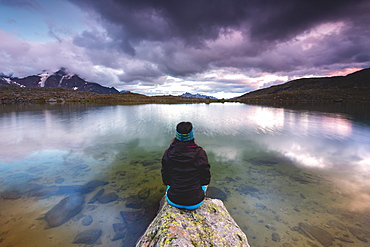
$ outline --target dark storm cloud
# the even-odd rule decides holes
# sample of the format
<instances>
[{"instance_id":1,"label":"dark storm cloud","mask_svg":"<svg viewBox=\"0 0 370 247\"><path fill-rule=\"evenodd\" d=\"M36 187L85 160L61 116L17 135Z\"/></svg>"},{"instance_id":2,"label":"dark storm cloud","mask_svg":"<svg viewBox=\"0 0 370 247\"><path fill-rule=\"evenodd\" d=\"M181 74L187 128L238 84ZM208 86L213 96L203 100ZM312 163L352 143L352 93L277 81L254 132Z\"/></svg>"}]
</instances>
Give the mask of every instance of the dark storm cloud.
<instances>
[{"instance_id":1,"label":"dark storm cloud","mask_svg":"<svg viewBox=\"0 0 370 247\"><path fill-rule=\"evenodd\" d=\"M69 0L85 8L91 8L100 15L103 21L112 25L117 29L113 35L133 43L143 40L165 40L176 38L183 40L189 45L202 45L205 40L215 39L223 32L227 32L228 29L240 29L246 35L250 35L253 40L270 43L289 39L320 23L331 21L343 20L351 22L365 18L361 21L369 20L368 15L369 1L327 0L298 0L264 1L256 0L252 1L238 0L214 0L210 1L198 0L179 1L155 0L150 1L112 0L101 1L97 0Z\"/></svg>"},{"instance_id":2,"label":"dark storm cloud","mask_svg":"<svg viewBox=\"0 0 370 247\"><path fill-rule=\"evenodd\" d=\"M104 27L104 31L98 30L82 33L74 42L81 47L99 49L112 49L150 64L155 64L154 69L126 69L122 79L133 80L145 80L146 74L149 81L157 75L188 76L213 69L229 67L242 69L247 68L257 69L263 72L273 73L332 66L336 64L348 64L355 63L359 66L369 65L370 49L369 39L370 1L366 0L351 1L345 0L283 0L279 1L257 0L189 0L185 1L173 0L144 0L140 1L124 0L68 0L87 12ZM314 44L303 48L296 38L308 34L317 27L326 23L342 24L340 32L310 38L305 41ZM236 33L240 35L238 43L232 38Z\"/></svg>"}]
</instances>

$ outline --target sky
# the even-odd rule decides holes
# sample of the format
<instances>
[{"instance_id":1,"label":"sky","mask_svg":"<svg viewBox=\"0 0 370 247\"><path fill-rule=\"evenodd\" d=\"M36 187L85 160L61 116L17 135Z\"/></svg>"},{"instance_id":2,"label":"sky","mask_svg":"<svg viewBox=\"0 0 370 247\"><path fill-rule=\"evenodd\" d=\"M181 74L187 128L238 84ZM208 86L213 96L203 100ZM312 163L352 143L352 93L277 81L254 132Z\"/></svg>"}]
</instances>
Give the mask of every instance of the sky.
<instances>
[{"instance_id":1,"label":"sky","mask_svg":"<svg viewBox=\"0 0 370 247\"><path fill-rule=\"evenodd\" d=\"M186 92L203 94L220 98L229 98L242 95L247 92L286 82L297 78L345 75L370 66L370 0L185 0L4 0L0 0L0 73L17 77L23 77L47 71L51 74L64 66L70 74L76 74L90 82L96 82L102 85L148 95L167 94L178 95Z\"/></svg>"}]
</instances>

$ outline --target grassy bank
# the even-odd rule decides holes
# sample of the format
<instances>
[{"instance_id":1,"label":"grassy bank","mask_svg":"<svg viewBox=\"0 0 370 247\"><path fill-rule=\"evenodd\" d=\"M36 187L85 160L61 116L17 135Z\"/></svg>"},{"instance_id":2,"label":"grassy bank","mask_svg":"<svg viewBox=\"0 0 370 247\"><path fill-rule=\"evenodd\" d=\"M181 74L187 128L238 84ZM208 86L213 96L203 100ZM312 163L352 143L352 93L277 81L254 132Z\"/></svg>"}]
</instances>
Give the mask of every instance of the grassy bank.
<instances>
[{"instance_id":1,"label":"grassy bank","mask_svg":"<svg viewBox=\"0 0 370 247\"><path fill-rule=\"evenodd\" d=\"M0 85L0 99L2 104L25 103L47 103L54 102L58 103L69 102L95 103L100 104L136 104L159 103L165 103L169 104L174 103L205 103L224 102L224 100L182 97L169 95L165 96L148 96L130 92L117 94L105 95L88 92L84 92L61 88L50 88L46 87L38 88L21 87L10 85Z\"/></svg>"}]
</instances>

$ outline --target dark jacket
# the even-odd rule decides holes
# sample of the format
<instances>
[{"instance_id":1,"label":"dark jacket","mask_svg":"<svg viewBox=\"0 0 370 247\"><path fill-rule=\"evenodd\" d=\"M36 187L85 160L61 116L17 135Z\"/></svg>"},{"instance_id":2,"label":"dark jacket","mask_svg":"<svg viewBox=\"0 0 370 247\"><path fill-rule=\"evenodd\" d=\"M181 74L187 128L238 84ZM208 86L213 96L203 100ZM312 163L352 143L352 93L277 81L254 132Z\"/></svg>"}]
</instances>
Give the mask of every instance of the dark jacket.
<instances>
[{"instance_id":1,"label":"dark jacket","mask_svg":"<svg viewBox=\"0 0 370 247\"><path fill-rule=\"evenodd\" d=\"M187 206L190 205L194 205L200 203L205 197L204 192L201 187L203 185L208 185L211 177L210 172L210 167L206 153L201 147L195 144L194 140L186 142L183 142L175 140L165 152L162 159L162 180L165 185L169 185L171 186L167 193L169 199L174 203Z\"/></svg>"}]
</instances>

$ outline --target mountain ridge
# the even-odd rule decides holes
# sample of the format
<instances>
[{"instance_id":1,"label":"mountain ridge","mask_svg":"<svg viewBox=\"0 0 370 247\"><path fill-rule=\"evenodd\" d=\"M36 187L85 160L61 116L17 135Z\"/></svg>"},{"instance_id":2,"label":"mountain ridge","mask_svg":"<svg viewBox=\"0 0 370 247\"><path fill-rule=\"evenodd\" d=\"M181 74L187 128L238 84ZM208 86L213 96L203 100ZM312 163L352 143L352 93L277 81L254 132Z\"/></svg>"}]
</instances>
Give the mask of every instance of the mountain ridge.
<instances>
[{"instance_id":1,"label":"mountain ridge","mask_svg":"<svg viewBox=\"0 0 370 247\"><path fill-rule=\"evenodd\" d=\"M181 94L183 95L179 95L179 97L185 97L198 98L207 99L205 98L213 99L217 99L216 97L210 96L205 95L197 93L196 94L192 94L188 92L185 93Z\"/></svg>"},{"instance_id":2,"label":"mountain ridge","mask_svg":"<svg viewBox=\"0 0 370 247\"><path fill-rule=\"evenodd\" d=\"M0 85L13 85L21 87L42 87L63 88L72 89L77 91L86 92L91 92L101 94L116 94L120 92L113 87L106 87L94 82L88 82L81 78L75 74L72 75L68 74L65 68L62 68L53 74L49 74L44 71L42 73L21 78L15 77L10 76L0 75Z\"/></svg>"}]
</instances>

